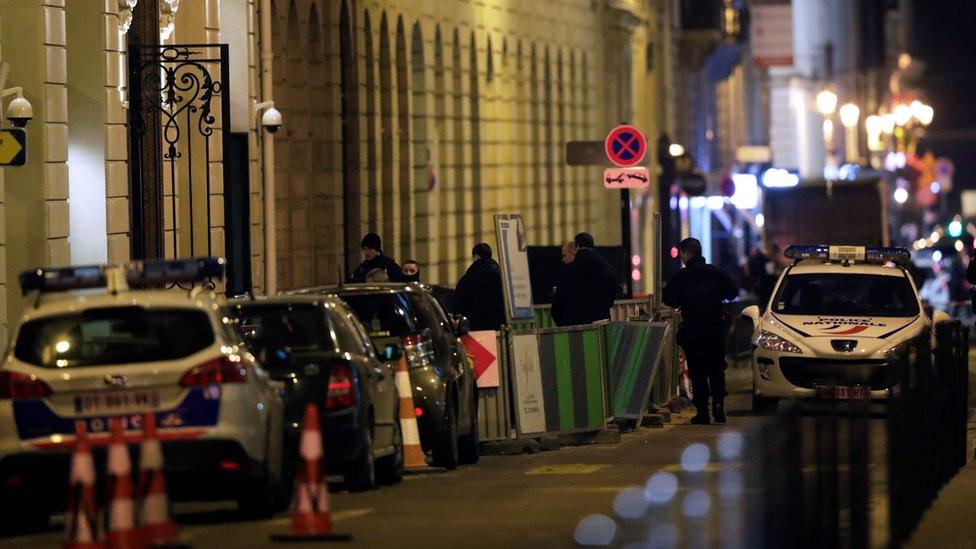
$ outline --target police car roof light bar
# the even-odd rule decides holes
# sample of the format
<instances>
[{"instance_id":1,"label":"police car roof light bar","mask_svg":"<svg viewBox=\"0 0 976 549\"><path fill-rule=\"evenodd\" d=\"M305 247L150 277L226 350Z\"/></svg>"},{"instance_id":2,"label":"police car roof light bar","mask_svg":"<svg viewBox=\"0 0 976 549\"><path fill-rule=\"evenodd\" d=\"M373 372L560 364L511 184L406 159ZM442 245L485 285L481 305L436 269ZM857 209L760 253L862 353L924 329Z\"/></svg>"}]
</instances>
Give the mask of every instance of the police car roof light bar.
<instances>
[{"instance_id":1,"label":"police car roof light bar","mask_svg":"<svg viewBox=\"0 0 976 549\"><path fill-rule=\"evenodd\" d=\"M784 256L797 262L806 259L815 259L827 261L851 261L865 263L885 263L890 262L900 265L906 265L910 260L910 252L904 247L831 246L827 245L790 245L784 252Z\"/></svg>"},{"instance_id":2,"label":"police car roof light bar","mask_svg":"<svg viewBox=\"0 0 976 549\"><path fill-rule=\"evenodd\" d=\"M50 292L60 292L80 289L101 288L107 286L107 279L103 265L90 265L84 266L57 268L40 268L21 272L18 278L24 296L31 291L37 291L41 293Z\"/></svg>"},{"instance_id":3,"label":"police car roof light bar","mask_svg":"<svg viewBox=\"0 0 976 549\"><path fill-rule=\"evenodd\" d=\"M134 287L158 285L163 284L204 282L215 278L223 279L225 263L224 258L201 257L183 260L158 260L138 262L132 264L127 271L126 276L129 285Z\"/></svg>"}]
</instances>

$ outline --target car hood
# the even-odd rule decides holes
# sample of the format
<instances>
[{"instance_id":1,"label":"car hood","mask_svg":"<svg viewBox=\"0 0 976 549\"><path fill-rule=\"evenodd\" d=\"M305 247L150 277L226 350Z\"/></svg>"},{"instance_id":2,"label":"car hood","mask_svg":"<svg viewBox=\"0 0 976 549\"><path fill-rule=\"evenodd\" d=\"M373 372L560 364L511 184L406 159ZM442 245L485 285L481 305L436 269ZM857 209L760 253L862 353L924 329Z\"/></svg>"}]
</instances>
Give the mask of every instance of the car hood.
<instances>
[{"instance_id":1,"label":"car hood","mask_svg":"<svg viewBox=\"0 0 976 549\"><path fill-rule=\"evenodd\" d=\"M773 325L782 325L806 337L853 338L874 338L887 339L908 327L918 320L920 316L910 317L883 317L855 316L783 315L771 314L769 319Z\"/></svg>"}]
</instances>

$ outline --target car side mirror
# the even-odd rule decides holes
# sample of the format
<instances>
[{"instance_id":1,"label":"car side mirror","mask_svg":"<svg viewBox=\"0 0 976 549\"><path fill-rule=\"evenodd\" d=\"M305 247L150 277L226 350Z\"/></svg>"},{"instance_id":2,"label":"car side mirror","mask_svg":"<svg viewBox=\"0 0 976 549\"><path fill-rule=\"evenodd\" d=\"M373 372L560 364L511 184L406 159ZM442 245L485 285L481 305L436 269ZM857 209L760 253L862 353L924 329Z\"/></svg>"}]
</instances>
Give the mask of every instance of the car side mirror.
<instances>
[{"instance_id":1,"label":"car side mirror","mask_svg":"<svg viewBox=\"0 0 976 549\"><path fill-rule=\"evenodd\" d=\"M400 359L403 355L403 350L401 346L397 344L388 343L390 344L386 344L384 351L383 356L386 361L396 361Z\"/></svg>"},{"instance_id":2,"label":"car side mirror","mask_svg":"<svg viewBox=\"0 0 976 549\"><path fill-rule=\"evenodd\" d=\"M760 310L759 306L755 305L751 305L743 309L741 313L743 317L746 317L752 320L754 326L758 325L760 317Z\"/></svg>"},{"instance_id":3,"label":"car side mirror","mask_svg":"<svg viewBox=\"0 0 976 549\"><path fill-rule=\"evenodd\" d=\"M466 316L454 313L450 315L451 323L454 329L454 333L458 336L468 335L471 332L470 321Z\"/></svg>"},{"instance_id":4,"label":"car side mirror","mask_svg":"<svg viewBox=\"0 0 976 549\"><path fill-rule=\"evenodd\" d=\"M933 324L938 325L952 320L951 316L947 312L936 310L932 315Z\"/></svg>"}]
</instances>

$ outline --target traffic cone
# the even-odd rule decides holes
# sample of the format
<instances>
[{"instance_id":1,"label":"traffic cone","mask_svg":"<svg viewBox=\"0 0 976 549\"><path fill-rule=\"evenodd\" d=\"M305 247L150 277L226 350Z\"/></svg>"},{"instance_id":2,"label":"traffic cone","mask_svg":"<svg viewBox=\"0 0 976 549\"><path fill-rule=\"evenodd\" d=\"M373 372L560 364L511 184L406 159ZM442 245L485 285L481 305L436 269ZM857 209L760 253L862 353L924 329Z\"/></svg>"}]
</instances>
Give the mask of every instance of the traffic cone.
<instances>
[{"instance_id":1,"label":"traffic cone","mask_svg":"<svg viewBox=\"0 0 976 549\"><path fill-rule=\"evenodd\" d=\"M127 443L124 436L122 418L110 418L111 438L108 450L108 503L107 512L108 518L107 547L122 549L133 549L145 547L142 536L136 525L136 516L133 498L133 489L131 475L131 462Z\"/></svg>"},{"instance_id":2,"label":"traffic cone","mask_svg":"<svg viewBox=\"0 0 976 549\"><path fill-rule=\"evenodd\" d=\"M69 486L68 508L65 517L65 549L100 549L104 547L98 521L98 511L95 490L95 480L96 474L86 427L84 421L76 421L76 440L71 462Z\"/></svg>"},{"instance_id":3,"label":"traffic cone","mask_svg":"<svg viewBox=\"0 0 976 549\"><path fill-rule=\"evenodd\" d=\"M166 545L171 547L180 545L178 527L171 517L163 468L164 461L160 442L156 430L155 414L145 414L144 419L143 436L140 453L139 495L141 499L140 516L141 531L144 543L154 546Z\"/></svg>"},{"instance_id":4,"label":"traffic cone","mask_svg":"<svg viewBox=\"0 0 976 549\"><path fill-rule=\"evenodd\" d=\"M405 357L401 357L397 365L395 376L395 382L399 395L399 416L403 445L404 467L408 469L415 469L427 467L426 459L420 443L419 429L416 417L411 385Z\"/></svg>"},{"instance_id":5,"label":"traffic cone","mask_svg":"<svg viewBox=\"0 0 976 549\"><path fill-rule=\"evenodd\" d=\"M303 462L296 481L290 532L282 535L272 535L272 541L350 541L352 536L333 533L328 497L328 486L322 470L323 447L317 407L313 404L307 404L300 443L299 455Z\"/></svg>"}]
</instances>

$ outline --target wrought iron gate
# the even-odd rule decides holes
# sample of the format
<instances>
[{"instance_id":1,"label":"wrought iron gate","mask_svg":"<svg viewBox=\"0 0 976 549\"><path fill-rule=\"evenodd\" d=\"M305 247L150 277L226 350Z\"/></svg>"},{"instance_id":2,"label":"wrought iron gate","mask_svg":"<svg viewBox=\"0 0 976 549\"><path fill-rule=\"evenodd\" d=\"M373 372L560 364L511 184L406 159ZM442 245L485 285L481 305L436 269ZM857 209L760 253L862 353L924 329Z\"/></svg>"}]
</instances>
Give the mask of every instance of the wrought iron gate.
<instances>
[{"instance_id":1,"label":"wrought iron gate","mask_svg":"<svg viewBox=\"0 0 976 549\"><path fill-rule=\"evenodd\" d=\"M229 296L251 290L249 231L249 194L246 178L232 178L228 163L234 152L230 132L230 111L228 49L226 44L132 46L129 53L130 193L131 252L134 259L161 257L225 256L227 263L226 290Z\"/></svg>"}]
</instances>

